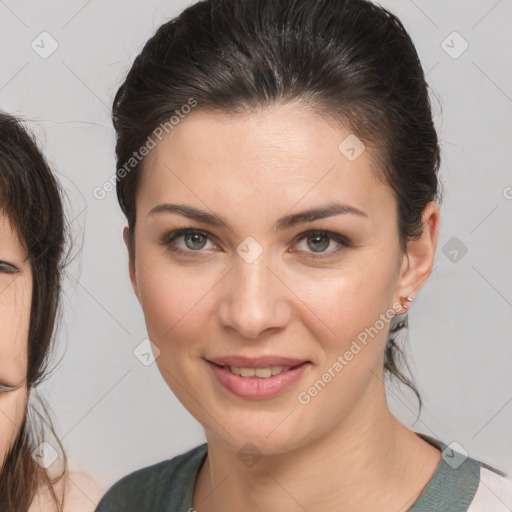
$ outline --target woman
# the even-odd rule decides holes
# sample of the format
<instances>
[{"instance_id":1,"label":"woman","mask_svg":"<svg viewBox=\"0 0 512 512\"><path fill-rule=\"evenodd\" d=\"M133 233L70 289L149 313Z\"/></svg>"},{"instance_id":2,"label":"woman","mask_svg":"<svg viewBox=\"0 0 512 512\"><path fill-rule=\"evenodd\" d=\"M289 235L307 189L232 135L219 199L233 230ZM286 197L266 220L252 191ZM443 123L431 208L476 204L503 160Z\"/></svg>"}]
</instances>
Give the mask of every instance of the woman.
<instances>
[{"instance_id":1,"label":"woman","mask_svg":"<svg viewBox=\"0 0 512 512\"><path fill-rule=\"evenodd\" d=\"M65 237L63 212L59 186L35 142L20 123L12 116L0 112L0 510L4 512L76 511L93 510L98 491L94 483L84 475L67 473L66 458L45 413L32 410L28 405L30 395L37 396L36 386L45 378L59 304L63 252ZM42 423L50 425L50 438L45 440L42 436ZM32 423L31 418L34 413L41 422Z\"/></svg>"},{"instance_id":2,"label":"woman","mask_svg":"<svg viewBox=\"0 0 512 512\"><path fill-rule=\"evenodd\" d=\"M97 507L98 512L265 510L269 511L384 510L498 510L503 504L496 495L512 504L510 482L480 462L456 452L441 441L410 431L388 411L384 381L387 372L415 390L413 383L400 368L396 334L407 326L407 310L432 270L440 219L438 179L440 156L423 70L412 42L400 21L386 10L364 0L213 0L196 3L157 30L138 56L114 100L113 118L117 136L117 194L129 224L124 232L132 284L143 310L158 367L173 392L205 429L207 443L173 459L132 473L113 486Z\"/></svg>"}]
</instances>

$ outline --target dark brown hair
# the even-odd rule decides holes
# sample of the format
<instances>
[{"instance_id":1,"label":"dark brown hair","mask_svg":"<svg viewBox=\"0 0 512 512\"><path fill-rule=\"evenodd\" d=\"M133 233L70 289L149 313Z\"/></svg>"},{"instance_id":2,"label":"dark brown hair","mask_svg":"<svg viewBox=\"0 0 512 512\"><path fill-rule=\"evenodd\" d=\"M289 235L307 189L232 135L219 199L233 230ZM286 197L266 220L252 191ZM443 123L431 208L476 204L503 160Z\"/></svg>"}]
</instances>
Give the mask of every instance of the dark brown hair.
<instances>
[{"instance_id":1,"label":"dark brown hair","mask_svg":"<svg viewBox=\"0 0 512 512\"><path fill-rule=\"evenodd\" d=\"M66 236L60 187L33 138L15 117L0 112L0 212L6 215L26 252L32 271L32 292L28 344L28 362L26 385L31 395L36 394L35 387L43 380L47 373L57 315L59 310L59 302ZM42 440L43 431L52 434L56 448L61 450L64 472L66 467L66 458L52 427L43 401L41 411L29 408L17 437L5 460L1 461L0 484L0 511L5 512L26 512L38 489L47 485L59 510L61 505L52 487L60 477L51 480L46 471L32 457L32 452ZM32 424L38 417L42 424Z\"/></svg>"},{"instance_id":2,"label":"dark brown hair","mask_svg":"<svg viewBox=\"0 0 512 512\"><path fill-rule=\"evenodd\" d=\"M398 229L401 248L404 252L408 241L418 239L422 233L422 213L428 202L441 200L438 184L440 157L437 134L433 122L428 87L420 61L411 38L398 18L386 9L364 0L204 0L187 7L178 17L163 24L147 42L133 64L113 103L113 121L116 132L117 194L120 205L128 221L133 249L136 214L135 195L144 159L127 172L126 164L156 128L181 110L192 100L197 103L196 111L209 110L235 114L293 102L309 106L329 121L348 127L372 152L378 177L394 190L397 200ZM406 362L400 360L402 354L396 340L398 332L408 326L406 317L393 319L385 352L385 370L415 391L421 408L421 398L412 381L400 369Z\"/></svg>"}]
</instances>

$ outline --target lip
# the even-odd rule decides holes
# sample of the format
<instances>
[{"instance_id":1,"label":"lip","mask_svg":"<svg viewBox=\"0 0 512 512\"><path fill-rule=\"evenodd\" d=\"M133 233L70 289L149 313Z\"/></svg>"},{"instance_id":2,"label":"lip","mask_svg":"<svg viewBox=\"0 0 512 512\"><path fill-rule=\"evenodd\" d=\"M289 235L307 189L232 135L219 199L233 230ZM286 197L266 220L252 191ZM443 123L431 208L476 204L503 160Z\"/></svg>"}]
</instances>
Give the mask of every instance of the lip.
<instances>
[{"instance_id":1,"label":"lip","mask_svg":"<svg viewBox=\"0 0 512 512\"><path fill-rule=\"evenodd\" d=\"M214 375L219 382L229 391L240 398L256 400L271 398L280 394L289 388L300 379L311 366L311 362L287 358L266 357L258 358L244 358L238 357L215 359L215 361L231 361L233 364L218 363L214 362L210 360L206 360ZM228 369L217 366L221 364L225 366L235 366L255 368L269 366L295 366L286 371L281 373L267 378L251 377L244 377L234 374Z\"/></svg>"}]
</instances>

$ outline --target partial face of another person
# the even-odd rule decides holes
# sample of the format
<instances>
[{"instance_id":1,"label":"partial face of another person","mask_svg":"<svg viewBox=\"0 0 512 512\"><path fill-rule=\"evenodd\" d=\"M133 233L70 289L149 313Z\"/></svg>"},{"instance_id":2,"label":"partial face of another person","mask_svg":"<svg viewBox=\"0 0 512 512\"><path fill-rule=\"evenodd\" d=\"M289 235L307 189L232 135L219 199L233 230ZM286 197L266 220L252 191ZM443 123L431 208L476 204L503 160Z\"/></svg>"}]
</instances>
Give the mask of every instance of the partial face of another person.
<instances>
[{"instance_id":1,"label":"partial face of another person","mask_svg":"<svg viewBox=\"0 0 512 512\"><path fill-rule=\"evenodd\" d=\"M157 363L165 381L188 410L219 440L236 450L250 441L263 453L282 453L312 442L342 425L357 425L359 416L370 412L382 398L383 356L392 309L407 282L407 259L400 253L395 196L390 188L377 179L369 149L353 161L337 148L350 132L340 130L308 109L288 105L250 115L231 116L196 111L180 122L147 156L136 196L135 257L130 266L132 282L143 309L150 338L159 350ZM363 345L361 333L377 325ZM334 207L321 215L299 213Z\"/></svg>"},{"instance_id":2,"label":"partial face of another person","mask_svg":"<svg viewBox=\"0 0 512 512\"><path fill-rule=\"evenodd\" d=\"M28 338L30 318L32 287L32 277L30 264L26 259L25 251L18 239L8 219L4 214L0 213L0 468L3 463L19 431L25 415L28 397L26 382L28 357Z\"/></svg>"}]
</instances>

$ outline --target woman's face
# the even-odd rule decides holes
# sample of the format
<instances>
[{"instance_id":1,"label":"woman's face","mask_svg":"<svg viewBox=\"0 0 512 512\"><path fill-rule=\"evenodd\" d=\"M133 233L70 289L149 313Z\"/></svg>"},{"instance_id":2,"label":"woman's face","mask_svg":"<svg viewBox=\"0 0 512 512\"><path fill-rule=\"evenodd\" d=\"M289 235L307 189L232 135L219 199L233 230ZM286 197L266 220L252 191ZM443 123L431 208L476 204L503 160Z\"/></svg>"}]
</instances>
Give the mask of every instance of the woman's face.
<instances>
[{"instance_id":1,"label":"woman's face","mask_svg":"<svg viewBox=\"0 0 512 512\"><path fill-rule=\"evenodd\" d=\"M341 132L311 111L290 105L252 115L229 116L196 111L178 124L147 157L136 197L135 258L130 264L132 282L143 309L150 338L160 352L156 360L163 377L185 407L202 423L207 432L237 450L250 441L263 453L280 453L306 444L341 425L383 407L383 355L394 304L418 285L417 276L407 270L407 257L400 254L395 200L392 191L376 179L369 153L349 139L340 146L350 132ZM320 215L304 213L335 206ZM193 230L187 234L172 234L181 229Z\"/></svg>"},{"instance_id":2,"label":"woman's face","mask_svg":"<svg viewBox=\"0 0 512 512\"><path fill-rule=\"evenodd\" d=\"M24 419L27 403L27 390L26 386L28 341L32 287L32 277L30 264L26 259L25 251L18 240L7 217L0 213L0 468L12 445Z\"/></svg>"}]
</instances>

